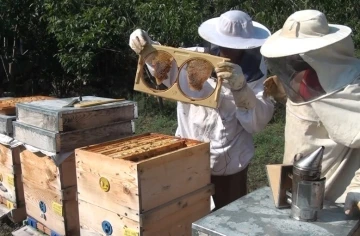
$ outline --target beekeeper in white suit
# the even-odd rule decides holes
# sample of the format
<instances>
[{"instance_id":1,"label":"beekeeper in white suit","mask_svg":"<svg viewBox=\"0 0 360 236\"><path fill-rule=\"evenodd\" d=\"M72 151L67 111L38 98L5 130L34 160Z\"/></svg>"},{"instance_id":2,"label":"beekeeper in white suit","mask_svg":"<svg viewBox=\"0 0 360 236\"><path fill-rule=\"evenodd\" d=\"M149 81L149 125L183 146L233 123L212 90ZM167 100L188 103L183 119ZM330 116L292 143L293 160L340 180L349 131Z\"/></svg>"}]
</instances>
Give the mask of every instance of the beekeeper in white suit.
<instances>
[{"instance_id":1,"label":"beekeeper in white suit","mask_svg":"<svg viewBox=\"0 0 360 236\"><path fill-rule=\"evenodd\" d=\"M354 46L351 36L352 31L348 26L329 24L324 14L315 10L304 10L296 12L287 18L282 29L272 35L261 48L261 52L265 59L269 69L276 75L280 83L276 89L272 89L274 97L282 97L282 91L286 92L288 99L286 103L285 148L284 163L291 163L296 153L309 153L321 146L326 147L322 167L322 175L326 177L326 183L325 198L340 203L345 203L345 212L349 213L351 206L356 205L360 199L360 74L360 60L354 57ZM271 84L272 78L265 82Z\"/></svg>"},{"instance_id":2,"label":"beekeeper in white suit","mask_svg":"<svg viewBox=\"0 0 360 236\"><path fill-rule=\"evenodd\" d=\"M176 136L204 141L210 141L211 155L212 183L214 183L216 192L213 198L217 209L247 194L247 167L254 155L253 133L263 130L272 117L273 113L273 105L270 100L263 98L263 83L267 73L266 67L260 52L260 47L270 34L266 27L252 20L248 14L237 10L231 10L218 17L206 21L199 27L198 32L201 37L212 44L211 53L231 59L231 63L219 63L215 69L218 77L224 79L220 97L220 105L218 109L214 109L201 106L178 102L177 110L178 126ZM137 29L130 36L130 47L139 54L146 44L159 44L150 39L145 31ZM207 94L213 91L216 83L208 79L200 93ZM184 68L179 77L179 81L186 81L186 72ZM188 49L204 52L208 52L206 48L194 47ZM175 67L170 74L176 72Z\"/></svg>"}]
</instances>

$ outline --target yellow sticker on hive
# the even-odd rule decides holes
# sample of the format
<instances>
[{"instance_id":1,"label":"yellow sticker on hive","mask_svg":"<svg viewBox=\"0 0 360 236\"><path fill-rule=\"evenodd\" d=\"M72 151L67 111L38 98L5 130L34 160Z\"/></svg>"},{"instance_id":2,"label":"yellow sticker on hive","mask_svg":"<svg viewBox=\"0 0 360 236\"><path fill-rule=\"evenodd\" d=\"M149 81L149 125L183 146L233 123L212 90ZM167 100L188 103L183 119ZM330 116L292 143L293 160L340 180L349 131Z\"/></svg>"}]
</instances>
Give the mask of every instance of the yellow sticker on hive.
<instances>
[{"instance_id":1,"label":"yellow sticker on hive","mask_svg":"<svg viewBox=\"0 0 360 236\"><path fill-rule=\"evenodd\" d=\"M6 203L7 208L10 209L14 209L14 204L11 202L7 200Z\"/></svg>"},{"instance_id":2,"label":"yellow sticker on hive","mask_svg":"<svg viewBox=\"0 0 360 236\"><path fill-rule=\"evenodd\" d=\"M61 216L63 216L63 212L61 211L63 211L62 206L61 204L54 202L52 202L52 210L57 214Z\"/></svg>"},{"instance_id":3,"label":"yellow sticker on hive","mask_svg":"<svg viewBox=\"0 0 360 236\"><path fill-rule=\"evenodd\" d=\"M7 181L10 186L14 186L14 177L10 175L7 176Z\"/></svg>"},{"instance_id":4,"label":"yellow sticker on hive","mask_svg":"<svg viewBox=\"0 0 360 236\"><path fill-rule=\"evenodd\" d=\"M110 190L110 184L108 180L106 178L102 177L101 177L99 181L100 188L104 191L107 192Z\"/></svg>"},{"instance_id":5,"label":"yellow sticker on hive","mask_svg":"<svg viewBox=\"0 0 360 236\"><path fill-rule=\"evenodd\" d=\"M126 236L139 236L139 232L133 229L129 228L124 228L124 232L123 235Z\"/></svg>"}]
</instances>

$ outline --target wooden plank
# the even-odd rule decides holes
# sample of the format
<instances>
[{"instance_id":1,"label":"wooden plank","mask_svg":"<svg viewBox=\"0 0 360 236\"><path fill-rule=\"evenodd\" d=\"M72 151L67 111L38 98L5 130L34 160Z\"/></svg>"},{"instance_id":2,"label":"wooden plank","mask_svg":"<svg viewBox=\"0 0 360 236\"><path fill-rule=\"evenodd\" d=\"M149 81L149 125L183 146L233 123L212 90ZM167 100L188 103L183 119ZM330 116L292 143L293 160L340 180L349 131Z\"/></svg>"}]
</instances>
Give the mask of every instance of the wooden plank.
<instances>
[{"instance_id":1,"label":"wooden plank","mask_svg":"<svg viewBox=\"0 0 360 236\"><path fill-rule=\"evenodd\" d=\"M14 122L14 138L22 142L40 149L51 152L70 151L80 147L108 141L131 135L134 133L134 126L133 121L124 121L89 129L77 130L68 132L58 133L47 131L30 125Z\"/></svg>"},{"instance_id":2,"label":"wooden plank","mask_svg":"<svg viewBox=\"0 0 360 236\"><path fill-rule=\"evenodd\" d=\"M275 207L279 208L283 208L290 207L290 205L287 201L286 191L291 189L292 187L292 180L289 176L289 174L292 174L292 170L293 166L292 165L282 164L269 164L271 165L266 165L267 175L267 176L269 183L273 196Z\"/></svg>"},{"instance_id":3,"label":"wooden plank","mask_svg":"<svg viewBox=\"0 0 360 236\"><path fill-rule=\"evenodd\" d=\"M140 229L139 227L139 223L121 215L92 204L82 200L79 200L80 224L82 231L82 236L99 235L106 235L102 228L102 222L106 221L110 223L112 230L112 235L120 236L124 235L124 228L128 228L132 229L139 234Z\"/></svg>"},{"instance_id":4,"label":"wooden plank","mask_svg":"<svg viewBox=\"0 0 360 236\"><path fill-rule=\"evenodd\" d=\"M211 174L210 165L210 148L209 143L204 143L196 146L190 147L175 151L142 161L138 163L139 181L140 182L139 191L141 199L141 212L146 211L189 193L207 185L211 182L210 178Z\"/></svg>"},{"instance_id":5,"label":"wooden plank","mask_svg":"<svg viewBox=\"0 0 360 236\"><path fill-rule=\"evenodd\" d=\"M125 215L133 219L138 219L139 211L139 200L137 172L136 164L129 161L109 158L101 154L89 152L85 150L75 150L76 159L76 163L78 195L78 199L95 204L101 203L101 207L108 209L112 209L120 214ZM110 184L110 188L108 192L104 191L99 184L101 177L106 178Z\"/></svg>"},{"instance_id":6,"label":"wooden plank","mask_svg":"<svg viewBox=\"0 0 360 236\"><path fill-rule=\"evenodd\" d=\"M59 167L57 167L51 157L46 156L39 153L33 153L22 146L20 154L22 165L23 179L35 185L44 189L56 190L60 190L76 185L75 155L73 153L67 158L64 161ZM38 173L43 173L41 175Z\"/></svg>"},{"instance_id":7,"label":"wooden plank","mask_svg":"<svg viewBox=\"0 0 360 236\"><path fill-rule=\"evenodd\" d=\"M106 235L102 228L102 222L106 220L112 227L113 232L112 235L181 235L190 235L191 228L191 224L195 221L206 215L210 212L210 197L213 191L213 186L209 185L199 190L175 200L143 214L140 216L142 220L138 221L134 221L118 213L103 208L97 205L89 203L85 201L79 200L80 224L82 231L82 235ZM88 212L93 212L93 214L88 214Z\"/></svg>"},{"instance_id":8,"label":"wooden plank","mask_svg":"<svg viewBox=\"0 0 360 236\"><path fill-rule=\"evenodd\" d=\"M24 197L23 188L21 180L21 169L19 151L19 147L11 148L5 145L0 144L0 195L10 201L15 207L11 208L16 208L16 205L24 204Z\"/></svg>"},{"instance_id":9,"label":"wooden plank","mask_svg":"<svg viewBox=\"0 0 360 236\"><path fill-rule=\"evenodd\" d=\"M105 100L91 101L87 101L74 104L74 107L78 108L89 107L99 105L110 103L121 101L122 101L126 100L124 99L120 98L122 99Z\"/></svg>"},{"instance_id":10,"label":"wooden plank","mask_svg":"<svg viewBox=\"0 0 360 236\"><path fill-rule=\"evenodd\" d=\"M8 169L3 167L4 166L0 166L0 178L2 178L2 180L0 183L0 196L5 198L15 204L16 204L18 200L17 197L16 188L16 184L19 184L19 179L15 184L15 179L13 174Z\"/></svg>"},{"instance_id":11,"label":"wooden plank","mask_svg":"<svg viewBox=\"0 0 360 236\"><path fill-rule=\"evenodd\" d=\"M140 216L140 223L142 227L149 228L153 228L158 222L162 222L167 221L167 217L173 214L177 214L181 213L184 208L191 208L195 204L201 201L209 202L211 196L214 192L214 185L210 184L209 185L195 191L186 195L180 197L146 212L142 213ZM208 211L206 214L210 213L210 206L209 204Z\"/></svg>"},{"instance_id":12,"label":"wooden plank","mask_svg":"<svg viewBox=\"0 0 360 236\"><path fill-rule=\"evenodd\" d=\"M11 147L3 144L0 144L0 166L2 166L8 169L12 172L13 166L14 165L20 164L18 155L13 157L13 153ZM14 153L15 155L17 154L15 153Z\"/></svg>"},{"instance_id":13,"label":"wooden plank","mask_svg":"<svg viewBox=\"0 0 360 236\"><path fill-rule=\"evenodd\" d=\"M35 185L28 183L24 181L25 196L26 202L26 210L27 214L49 229L52 230L61 235L72 235L76 236L79 235L79 219L78 204L76 199L62 201L61 191L55 190L43 189L39 188ZM46 207L46 212L44 213L41 211L39 206L40 200L44 203Z\"/></svg>"},{"instance_id":14,"label":"wooden plank","mask_svg":"<svg viewBox=\"0 0 360 236\"><path fill-rule=\"evenodd\" d=\"M31 184L24 180L24 187L26 207L27 215L33 218L44 225L60 234L64 235L66 230L65 228L64 217L62 216L62 212L53 207L61 206L60 210L62 210L61 192L57 190L43 189L40 188L35 185ZM43 214L39 206L40 201L45 202L46 210L45 217L42 217Z\"/></svg>"},{"instance_id":15,"label":"wooden plank","mask_svg":"<svg viewBox=\"0 0 360 236\"><path fill-rule=\"evenodd\" d=\"M162 221L155 224L149 226L149 228L144 230L141 236L169 236L167 235L176 236L186 236L191 234L192 223L196 221L209 214L211 210L210 209L210 198L204 199L195 203L194 204L184 208L180 211L176 213L172 214L168 216Z\"/></svg>"},{"instance_id":16,"label":"wooden plank","mask_svg":"<svg viewBox=\"0 0 360 236\"><path fill-rule=\"evenodd\" d=\"M12 116L0 115L0 133L3 134L10 136L12 136L13 130L12 123L15 119L16 121L16 116Z\"/></svg>"},{"instance_id":17,"label":"wooden plank","mask_svg":"<svg viewBox=\"0 0 360 236\"><path fill-rule=\"evenodd\" d=\"M137 108L137 103L130 101L119 101L108 104L103 104L91 107L84 107L80 108L72 107L67 107L63 108L64 105L68 103L73 98L68 98L66 99L59 99L48 101L35 102L17 105L17 120L22 123L30 125L53 132L64 132L99 127L108 124L136 119L138 117ZM86 102L99 100L110 101L114 99L112 99L95 97L91 96L85 96L82 101Z\"/></svg>"}]
</instances>

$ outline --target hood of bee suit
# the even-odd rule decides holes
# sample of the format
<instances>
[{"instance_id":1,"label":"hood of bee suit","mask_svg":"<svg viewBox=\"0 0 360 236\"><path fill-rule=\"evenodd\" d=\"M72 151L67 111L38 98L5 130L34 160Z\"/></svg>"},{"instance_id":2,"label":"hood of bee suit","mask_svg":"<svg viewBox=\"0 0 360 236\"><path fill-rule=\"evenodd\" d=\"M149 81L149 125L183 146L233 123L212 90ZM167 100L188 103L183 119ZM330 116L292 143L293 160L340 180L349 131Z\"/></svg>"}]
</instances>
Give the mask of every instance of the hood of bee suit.
<instances>
[{"instance_id":1,"label":"hood of bee suit","mask_svg":"<svg viewBox=\"0 0 360 236\"><path fill-rule=\"evenodd\" d=\"M344 39L328 46L315 50L300 54L304 61L305 61L316 71L318 78L320 84L326 93L322 96L316 99L317 100L327 96L336 92L351 84L355 81L360 78L360 60L354 56L354 52L355 54L354 44L350 35Z\"/></svg>"}]
</instances>

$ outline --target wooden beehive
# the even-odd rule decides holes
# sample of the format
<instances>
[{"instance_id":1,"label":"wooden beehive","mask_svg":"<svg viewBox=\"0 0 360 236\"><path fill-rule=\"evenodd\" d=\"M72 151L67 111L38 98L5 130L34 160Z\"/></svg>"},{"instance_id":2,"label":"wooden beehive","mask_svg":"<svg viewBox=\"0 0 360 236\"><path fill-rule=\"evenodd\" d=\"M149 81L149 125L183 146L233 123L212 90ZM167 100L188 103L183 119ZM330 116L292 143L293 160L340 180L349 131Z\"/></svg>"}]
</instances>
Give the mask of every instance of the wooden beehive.
<instances>
[{"instance_id":1,"label":"wooden beehive","mask_svg":"<svg viewBox=\"0 0 360 236\"><path fill-rule=\"evenodd\" d=\"M111 229L114 235L138 235L156 235L160 232L164 235L187 235L180 232L190 232L191 222L209 213L210 209L210 197L213 191L210 179L210 173L209 143L206 143L159 134L144 134L75 150L76 156L77 176L80 224L84 236L94 232L102 236L110 233L105 231ZM89 215L90 210L95 213Z\"/></svg>"},{"instance_id":2,"label":"wooden beehive","mask_svg":"<svg viewBox=\"0 0 360 236\"><path fill-rule=\"evenodd\" d=\"M121 101L93 106L80 108L72 107L63 107L73 99L54 99L56 100L39 101L17 104L17 120L13 123L15 139L32 146L50 152L60 152L71 151L76 148L98 143L104 142L131 135L134 133L134 125L133 120L137 118L137 107L136 102L128 101ZM87 101L112 100L112 99L89 96L85 96L82 101Z\"/></svg>"},{"instance_id":3,"label":"wooden beehive","mask_svg":"<svg viewBox=\"0 0 360 236\"><path fill-rule=\"evenodd\" d=\"M20 158L22 166L23 183L25 195L26 213L29 218L28 223L35 228L49 235L55 235L59 236L70 235L75 236L79 235L79 219L76 195L77 191L76 186L76 179L75 160L74 153L68 157L57 167L51 157L45 156L38 153L34 153L22 147L20 154Z\"/></svg>"},{"instance_id":4,"label":"wooden beehive","mask_svg":"<svg viewBox=\"0 0 360 236\"><path fill-rule=\"evenodd\" d=\"M25 202L24 195L24 191L22 183L22 177L19 152L19 147L12 148L6 145L0 144L0 201L3 214L7 214L12 221L16 223L20 222L26 219Z\"/></svg>"}]
</instances>

